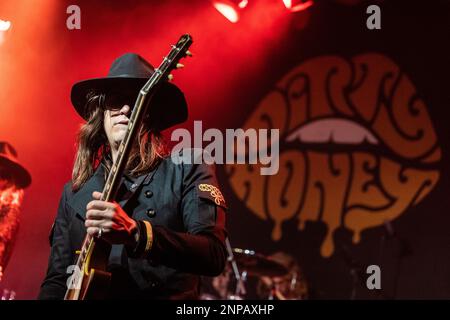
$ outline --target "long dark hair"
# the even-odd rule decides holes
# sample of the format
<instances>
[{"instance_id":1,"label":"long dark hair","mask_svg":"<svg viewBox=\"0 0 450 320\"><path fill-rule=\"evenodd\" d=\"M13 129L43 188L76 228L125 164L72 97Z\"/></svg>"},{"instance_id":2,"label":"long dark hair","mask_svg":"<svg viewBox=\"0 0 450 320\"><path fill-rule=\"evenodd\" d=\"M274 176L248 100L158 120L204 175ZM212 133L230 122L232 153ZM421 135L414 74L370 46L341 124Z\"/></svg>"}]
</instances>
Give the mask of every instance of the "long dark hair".
<instances>
[{"instance_id":1,"label":"long dark hair","mask_svg":"<svg viewBox=\"0 0 450 320\"><path fill-rule=\"evenodd\" d=\"M98 166L102 163L109 169L112 164L112 160L110 156L110 148L108 140L104 130L105 94L99 94L91 93L88 97L87 107L90 115L88 121L82 125L79 131L77 139L77 150L72 175L72 190L75 191L81 188L84 184L94 173ZM160 132L153 131L144 124L149 123L145 121L139 130L138 137L134 143L127 163L126 170L131 176L138 176L152 170L159 162L163 158L168 154L164 141Z\"/></svg>"}]
</instances>

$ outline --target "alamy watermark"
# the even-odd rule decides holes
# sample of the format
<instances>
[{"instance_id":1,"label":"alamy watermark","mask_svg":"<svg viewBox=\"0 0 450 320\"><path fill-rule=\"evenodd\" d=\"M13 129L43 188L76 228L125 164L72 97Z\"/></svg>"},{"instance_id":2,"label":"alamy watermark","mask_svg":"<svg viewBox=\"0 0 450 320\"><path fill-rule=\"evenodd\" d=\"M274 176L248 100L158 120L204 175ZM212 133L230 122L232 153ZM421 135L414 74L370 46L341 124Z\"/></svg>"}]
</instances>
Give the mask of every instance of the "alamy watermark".
<instances>
[{"instance_id":1,"label":"alamy watermark","mask_svg":"<svg viewBox=\"0 0 450 320\"><path fill-rule=\"evenodd\" d=\"M381 288L381 270L379 266L377 265L369 265L366 270L366 272L369 276L366 281L366 285L369 290L373 290L375 289L380 290Z\"/></svg>"},{"instance_id":2,"label":"alamy watermark","mask_svg":"<svg viewBox=\"0 0 450 320\"><path fill-rule=\"evenodd\" d=\"M377 29L377 30L381 29L381 10L379 6L377 5L371 5L367 7L366 12L366 13L371 15L366 19L366 27L370 30L372 30Z\"/></svg>"},{"instance_id":3,"label":"alamy watermark","mask_svg":"<svg viewBox=\"0 0 450 320\"><path fill-rule=\"evenodd\" d=\"M66 18L66 25L67 29L72 30L76 29L80 30L81 28L81 10L79 6L77 5L69 5L66 10L66 13L70 15Z\"/></svg>"},{"instance_id":4,"label":"alamy watermark","mask_svg":"<svg viewBox=\"0 0 450 320\"><path fill-rule=\"evenodd\" d=\"M260 175L274 175L278 173L279 167L279 129L257 129L250 128L245 130L241 129L226 129L224 133L218 129L214 128L210 128L202 132L202 121L194 121L194 127L193 138L189 130L182 128L177 129L172 132L171 140L178 143L173 147L171 155L172 161L176 164L184 163L191 164L198 164L202 163L211 164L261 164ZM204 142L209 142L204 148Z\"/></svg>"}]
</instances>

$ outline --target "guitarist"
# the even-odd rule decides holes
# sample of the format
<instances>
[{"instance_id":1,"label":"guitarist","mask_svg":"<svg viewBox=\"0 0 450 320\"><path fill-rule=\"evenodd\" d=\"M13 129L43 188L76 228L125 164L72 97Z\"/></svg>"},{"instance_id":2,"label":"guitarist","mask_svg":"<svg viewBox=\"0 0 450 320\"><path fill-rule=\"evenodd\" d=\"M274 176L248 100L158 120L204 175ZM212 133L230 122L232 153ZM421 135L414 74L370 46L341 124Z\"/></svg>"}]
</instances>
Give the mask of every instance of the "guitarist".
<instances>
[{"instance_id":1,"label":"guitarist","mask_svg":"<svg viewBox=\"0 0 450 320\"><path fill-rule=\"evenodd\" d=\"M205 164L190 164L173 161L165 148L160 132L187 119L187 105L182 92L174 84L163 82L152 98L149 110L133 146L115 202L100 201L100 197L109 169L117 157L119 145L125 135L131 111L139 91L154 71L153 66L136 54L125 54L114 61L106 77L87 80L75 84L72 89L71 100L78 114L86 120L78 134L77 151L71 180L64 187L50 237L51 249L47 273L41 287L38 299L63 299L76 258L76 251L80 249L86 232L107 242L112 245L108 268L112 275L107 299L197 299L200 275L213 276L218 275L223 271L227 257L225 243L225 218L226 204L218 187L213 167Z\"/></svg>"}]
</instances>

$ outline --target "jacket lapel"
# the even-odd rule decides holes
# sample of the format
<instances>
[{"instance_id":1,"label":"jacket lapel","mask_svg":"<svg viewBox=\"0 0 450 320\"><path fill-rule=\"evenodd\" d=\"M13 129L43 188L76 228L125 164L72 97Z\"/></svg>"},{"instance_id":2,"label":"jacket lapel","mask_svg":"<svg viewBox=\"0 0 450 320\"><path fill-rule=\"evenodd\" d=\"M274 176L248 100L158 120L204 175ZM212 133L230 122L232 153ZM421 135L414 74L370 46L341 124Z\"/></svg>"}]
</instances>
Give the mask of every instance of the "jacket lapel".
<instances>
[{"instance_id":1,"label":"jacket lapel","mask_svg":"<svg viewBox=\"0 0 450 320\"><path fill-rule=\"evenodd\" d=\"M92 200L92 192L97 191L102 192L104 187L105 179L105 173L104 169L101 164L97 169L94 174L83 186L80 190L78 190L68 202L69 205L84 222L85 218L86 212L86 207L88 203ZM157 169L150 171L147 175L143 175L133 179L133 187L127 190L127 191L123 197L118 203L123 207L127 204L128 201L132 198L136 191L140 188L141 184L146 184L150 182L152 177L156 170ZM122 185L124 178L122 178Z\"/></svg>"}]
</instances>

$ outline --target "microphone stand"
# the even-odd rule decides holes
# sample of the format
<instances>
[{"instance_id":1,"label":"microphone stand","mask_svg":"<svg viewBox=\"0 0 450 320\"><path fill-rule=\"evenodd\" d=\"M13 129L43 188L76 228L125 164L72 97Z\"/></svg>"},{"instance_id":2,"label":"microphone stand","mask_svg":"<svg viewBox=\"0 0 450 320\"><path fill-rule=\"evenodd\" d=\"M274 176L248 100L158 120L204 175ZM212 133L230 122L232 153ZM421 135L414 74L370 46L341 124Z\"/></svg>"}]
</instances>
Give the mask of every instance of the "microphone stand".
<instances>
[{"instance_id":1,"label":"microphone stand","mask_svg":"<svg viewBox=\"0 0 450 320\"><path fill-rule=\"evenodd\" d=\"M408 243L405 239L399 237L396 232L390 220L386 220L384 223L385 229L385 233L382 238L381 246L380 251L380 263L382 258L383 252L383 246L384 248L386 238L391 239L396 239L399 245L397 256L397 262L396 260L394 279L393 281L394 285L391 299L395 299L397 294L398 284L400 273L401 265L404 257L412 253L412 251Z\"/></svg>"},{"instance_id":2,"label":"microphone stand","mask_svg":"<svg viewBox=\"0 0 450 320\"><path fill-rule=\"evenodd\" d=\"M246 272L245 272L241 275L238 268L237 263L234 257L233 251L228 236L225 241L228 253L228 261L230 261L232 268L236 281L235 296L238 297L242 297L246 295L246 291L244 283L246 276Z\"/></svg>"},{"instance_id":3,"label":"microphone stand","mask_svg":"<svg viewBox=\"0 0 450 320\"><path fill-rule=\"evenodd\" d=\"M342 244L341 252L343 259L347 265L350 270L350 274L352 279L352 289L350 297L350 300L356 300L356 293L358 285L365 287L366 285L365 272L363 267L360 261L355 258L350 252L349 248ZM382 293L381 290L374 290L375 294L384 299L390 299Z\"/></svg>"}]
</instances>

